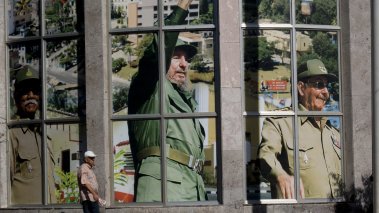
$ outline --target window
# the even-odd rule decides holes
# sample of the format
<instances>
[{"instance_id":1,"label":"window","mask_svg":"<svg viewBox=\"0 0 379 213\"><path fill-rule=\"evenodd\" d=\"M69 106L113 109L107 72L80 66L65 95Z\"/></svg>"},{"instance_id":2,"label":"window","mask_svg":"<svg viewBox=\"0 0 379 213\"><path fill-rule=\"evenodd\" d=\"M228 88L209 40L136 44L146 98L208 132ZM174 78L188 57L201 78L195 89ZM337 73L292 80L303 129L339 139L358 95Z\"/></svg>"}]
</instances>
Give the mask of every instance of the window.
<instances>
[{"instance_id":1,"label":"window","mask_svg":"<svg viewBox=\"0 0 379 213\"><path fill-rule=\"evenodd\" d=\"M112 86L111 90L112 110L111 122L112 126L113 168L113 202L121 204L133 202L158 202L164 205L168 202L207 201L217 201L217 160L220 140L218 130L219 110L216 104L218 97L218 72L216 64L217 57L213 47L218 39L211 36L206 37L202 35L217 35L213 21L213 11L205 11L212 15L200 18L190 25L185 19L188 13L185 9L177 6L173 7L176 15L168 16L166 20L147 12L155 6L162 16L167 16L162 12L179 1L173 1L168 5L161 5L144 2L141 6L141 10L144 15L140 27L151 26L145 29L127 25L123 30L117 29L117 25L113 25L109 33L110 37L112 62L111 66ZM204 26L202 21L206 21L212 26Z\"/></svg>"},{"instance_id":2,"label":"window","mask_svg":"<svg viewBox=\"0 0 379 213\"><path fill-rule=\"evenodd\" d=\"M84 79L84 51L82 27L83 23L83 6L81 1L58 1L48 0L41 3L37 0L29 1L8 1L7 37L6 41L7 45L8 95L8 114L7 119L10 156L10 205L25 205L36 204L43 205L69 203L78 203L78 190L76 179L76 169L79 164L79 159L77 155L81 152L80 148L85 137L85 126L82 122L85 114ZM67 183L70 178L75 181Z\"/></svg>"},{"instance_id":3,"label":"window","mask_svg":"<svg viewBox=\"0 0 379 213\"><path fill-rule=\"evenodd\" d=\"M244 96L245 114L244 112L246 151L245 155L246 177L246 201L251 202L261 201L268 202L274 199L292 199L291 202L327 201L332 199L337 200L342 198L344 181L343 164L343 139L342 135L343 115L340 96L340 58L339 54L340 44L340 29L338 17L339 0L282 0L273 2L264 0L260 1L249 1L243 0L243 21L242 25L244 49L243 62Z\"/></svg>"}]
</instances>

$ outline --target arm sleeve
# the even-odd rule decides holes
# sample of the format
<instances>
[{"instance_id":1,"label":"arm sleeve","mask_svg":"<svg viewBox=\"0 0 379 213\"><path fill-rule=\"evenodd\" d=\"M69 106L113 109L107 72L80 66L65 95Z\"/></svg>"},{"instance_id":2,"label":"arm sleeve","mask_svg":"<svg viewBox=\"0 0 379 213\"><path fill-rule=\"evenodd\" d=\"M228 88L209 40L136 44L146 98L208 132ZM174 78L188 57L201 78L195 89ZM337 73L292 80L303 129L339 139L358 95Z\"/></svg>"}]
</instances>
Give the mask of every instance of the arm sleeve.
<instances>
[{"instance_id":1,"label":"arm sleeve","mask_svg":"<svg viewBox=\"0 0 379 213\"><path fill-rule=\"evenodd\" d=\"M282 140L283 142L281 130L272 118L268 118L263 122L262 135L262 139L258 151L259 167L263 176L267 179L271 181L276 179L276 177L282 174L286 173L282 166L282 164L278 158L282 151Z\"/></svg>"},{"instance_id":2,"label":"arm sleeve","mask_svg":"<svg viewBox=\"0 0 379 213\"><path fill-rule=\"evenodd\" d=\"M152 43L146 48L142 57L139 62L139 69L137 73L133 78L130 89L128 102L129 108L129 113L133 114L137 111L142 104L146 101L155 90L156 84L159 78L159 59L158 42L158 38L154 36ZM179 32L165 32L165 42L166 64L167 68L170 64L170 60L178 38ZM165 25L174 25L183 24L189 12L177 6L173 11L167 18L165 21Z\"/></svg>"}]
</instances>

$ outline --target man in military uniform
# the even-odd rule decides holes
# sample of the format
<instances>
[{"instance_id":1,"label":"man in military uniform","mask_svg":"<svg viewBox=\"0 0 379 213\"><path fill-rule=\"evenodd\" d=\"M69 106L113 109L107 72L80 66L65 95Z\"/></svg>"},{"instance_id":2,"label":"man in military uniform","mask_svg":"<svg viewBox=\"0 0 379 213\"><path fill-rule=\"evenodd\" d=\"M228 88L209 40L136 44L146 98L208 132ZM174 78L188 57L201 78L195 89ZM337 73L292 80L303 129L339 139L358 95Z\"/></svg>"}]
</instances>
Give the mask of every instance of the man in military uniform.
<instances>
[{"instance_id":1,"label":"man in military uniform","mask_svg":"<svg viewBox=\"0 0 379 213\"><path fill-rule=\"evenodd\" d=\"M11 204L42 204L42 170L42 148L40 126L30 124L26 126L12 126L9 130L11 156L10 161L11 195ZM12 119L16 120L23 119L33 119L38 118L40 102L41 86L39 78L38 71L29 65L25 65L13 70L15 76L14 89L14 99L17 109L17 111ZM53 174L54 168L52 156L48 162L48 189L49 193L48 198L49 202L56 202L55 193L55 188Z\"/></svg>"},{"instance_id":2,"label":"man in military uniform","mask_svg":"<svg viewBox=\"0 0 379 213\"><path fill-rule=\"evenodd\" d=\"M341 196L341 157L340 134L338 130L328 121L326 117L314 116L299 116L298 120L299 130L299 153L298 158L300 170L300 196L307 198L335 198ZM272 117L265 120L263 125L262 134L262 139L259 148L258 156L260 164L260 169L264 177L271 182L272 198L284 198L291 199L295 198L294 183L294 149L292 119L288 117ZM317 59L312 59L299 66L298 71L298 83L297 83L299 102L299 110L304 111L322 111L329 97L329 93L327 87L328 83L339 80L335 75L328 73L323 63Z\"/></svg>"},{"instance_id":3,"label":"man in military uniform","mask_svg":"<svg viewBox=\"0 0 379 213\"><path fill-rule=\"evenodd\" d=\"M165 140L167 157L167 195L168 201L192 201L205 200L205 190L203 180L200 174L204 160L203 141L205 136L205 132L198 119L167 119L164 127L166 134ZM146 202L161 201L161 188L160 129L159 120L132 120L128 122L130 140L136 173L135 198L136 202ZM167 73L162 82L164 91L164 113L191 113L195 111L196 104L191 94L188 82L188 64L190 60L197 52L195 47L183 44L177 44L179 32L167 32L165 36L165 43ZM139 63L139 71L133 78L130 89L128 102L129 114L144 114L159 113L160 106L158 50L157 41L155 37L153 41L145 51ZM165 21L165 25L174 25L183 24L188 13L188 8L192 0L179 0L178 5Z\"/></svg>"}]
</instances>

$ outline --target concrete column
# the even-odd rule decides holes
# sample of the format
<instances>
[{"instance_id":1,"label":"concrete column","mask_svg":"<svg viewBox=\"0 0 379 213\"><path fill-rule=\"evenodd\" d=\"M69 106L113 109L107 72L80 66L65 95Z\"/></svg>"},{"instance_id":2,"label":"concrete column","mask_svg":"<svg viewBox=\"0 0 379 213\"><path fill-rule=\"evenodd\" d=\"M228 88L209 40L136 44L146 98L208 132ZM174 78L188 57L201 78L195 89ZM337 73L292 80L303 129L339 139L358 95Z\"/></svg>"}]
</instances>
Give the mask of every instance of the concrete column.
<instances>
[{"instance_id":1,"label":"concrete column","mask_svg":"<svg viewBox=\"0 0 379 213\"><path fill-rule=\"evenodd\" d=\"M376 110L379 106L379 63L379 40L377 37L379 34L379 4L378 0L372 0L372 8L371 12L372 16L372 32L371 36L372 40L372 68L373 80L372 84L373 88L373 116L374 114L373 123L373 154L372 152L373 157L374 189L373 197L374 207L374 212L379 212L379 207L378 203L379 195L379 177L378 173L379 169L379 154L378 156L379 150L379 114L377 110Z\"/></svg>"},{"instance_id":2,"label":"concrete column","mask_svg":"<svg viewBox=\"0 0 379 213\"><path fill-rule=\"evenodd\" d=\"M4 53L6 52L5 37L6 39L5 32L5 15L8 13L0 13L0 56L0 61L3 63L0 63L0 172L0 189L0 208L6 207L8 195L7 191L8 185L8 172L4 172L9 170L7 166L7 158L6 151L7 143L6 128L7 130L6 123L6 99L7 95L6 84L6 58ZM0 11L5 11L5 1L0 1Z\"/></svg>"},{"instance_id":3,"label":"concrete column","mask_svg":"<svg viewBox=\"0 0 379 213\"><path fill-rule=\"evenodd\" d=\"M100 187L100 197L109 199L106 201L110 204L110 190L113 186L109 179L110 175L109 161L112 153L110 152L109 119L109 95L108 76L110 71L108 69L108 52L107 48L108 40L107 22L108 16L108 4L111 1L95 0L84 0L85 26L85 58L86 68L85 72L86 80L86 111L87 139L86 141L88 150L92 150L97 154L95 171Z\"/></svg>"}]
</instances>

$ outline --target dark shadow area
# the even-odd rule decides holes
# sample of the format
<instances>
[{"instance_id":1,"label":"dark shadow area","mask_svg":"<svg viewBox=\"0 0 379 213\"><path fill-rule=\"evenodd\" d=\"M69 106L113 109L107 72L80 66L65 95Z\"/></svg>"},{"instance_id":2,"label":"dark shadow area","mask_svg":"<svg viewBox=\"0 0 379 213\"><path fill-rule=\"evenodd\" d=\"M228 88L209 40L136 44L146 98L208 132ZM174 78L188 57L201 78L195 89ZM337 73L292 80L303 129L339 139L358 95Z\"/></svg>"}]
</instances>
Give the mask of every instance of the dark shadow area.
<instances>
[{"instance_id":1,"label":"dark shadow area","mask_svg":"<svg viewBox=\"0 0 379 213\"><path fill-rule=\"evenodd\" d=\"M373 177L372 175L368 175L366 176L362 176L361 180L362 178L363 187L359 187L355 188L354 186L346 187L344 195L346 202L342 203L337 203L335 207L335 212L338 213L366 213L373 212Z\"/></svg>"}]
</instances>

